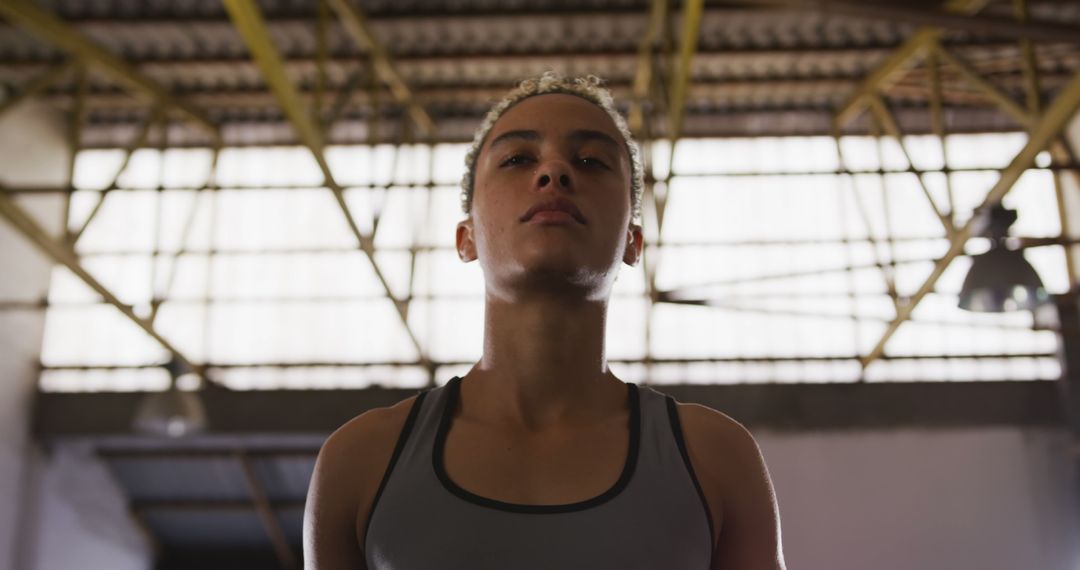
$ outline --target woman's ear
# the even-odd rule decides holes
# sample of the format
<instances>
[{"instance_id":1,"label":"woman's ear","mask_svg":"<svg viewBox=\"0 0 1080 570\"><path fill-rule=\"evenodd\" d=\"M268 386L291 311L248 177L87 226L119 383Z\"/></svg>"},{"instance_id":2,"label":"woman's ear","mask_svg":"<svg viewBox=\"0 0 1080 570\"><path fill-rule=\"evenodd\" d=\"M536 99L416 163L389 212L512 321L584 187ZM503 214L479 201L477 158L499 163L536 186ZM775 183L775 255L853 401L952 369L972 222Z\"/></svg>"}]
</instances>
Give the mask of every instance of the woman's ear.
<instances>
[{"instance_id":1,"label":"woman's ear","mask_svg":"<svg viewBox=\"0 0 1080 570\"><path fill-rule=\"evenodd\" d=\"M456 248L460 259L464 262L468 263L477 259L475 242L473 236L473 220L470 216L464 220L458 222L456 229Z\"/></svg>"},{"instance_id":2,"label":"woman's ear","mask_svg":"<svg viewBox=\"0 0 1080 570\"><path fill-rule=\"evenodd\" d=\"M635 266L641 258L643 246L643 234L641 226L636 224L631 223L627 231L627 246L624 252L623 261L628 265Z\"/></svg>"}]
</instances>

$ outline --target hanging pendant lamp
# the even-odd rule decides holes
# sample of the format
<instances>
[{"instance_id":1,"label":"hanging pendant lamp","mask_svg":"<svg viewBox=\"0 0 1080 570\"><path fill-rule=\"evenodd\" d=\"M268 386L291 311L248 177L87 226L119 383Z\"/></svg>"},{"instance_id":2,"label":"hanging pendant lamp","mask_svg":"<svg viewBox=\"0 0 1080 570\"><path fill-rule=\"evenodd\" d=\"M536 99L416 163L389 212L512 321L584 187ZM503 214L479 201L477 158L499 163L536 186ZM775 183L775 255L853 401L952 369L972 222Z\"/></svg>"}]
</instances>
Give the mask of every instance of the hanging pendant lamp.
<instances>
[{"instance_id":1,"label":"hanging pendant lamp","mask_svg":"<svg viewBox=\"0 0 1080 570\"><path fill-rule=\"evenodd\" d=\"M207 425L207 417L205 408L198 392L190 391L181 391L178 387L178 379L193 373L180 360L174 357L164 365L170 376L170 386L166 391L147 394L143 399L136 412L133 426L136 432L152 436L176 438L187 436L204 431Z\"/></svg>"},{"instance_id":2,"label":"hanging pendant lamp","mask_svg":"<svg viewBox=\"0 0 1080 570\"><path fill-rule=\"evenodd\" d=\"M1017 219L1016 210L1009 210L998 204L983 214L982 229L974 234L991 239L991 248L985 252L972 257L972 263L959 294L959 307L969 311L986 312L1034 311L1050 302L1049 295L1036 271L1026 259L1022 249L1009 249L1006 244L1009 228Z\"/></svg>"}]
</instances>

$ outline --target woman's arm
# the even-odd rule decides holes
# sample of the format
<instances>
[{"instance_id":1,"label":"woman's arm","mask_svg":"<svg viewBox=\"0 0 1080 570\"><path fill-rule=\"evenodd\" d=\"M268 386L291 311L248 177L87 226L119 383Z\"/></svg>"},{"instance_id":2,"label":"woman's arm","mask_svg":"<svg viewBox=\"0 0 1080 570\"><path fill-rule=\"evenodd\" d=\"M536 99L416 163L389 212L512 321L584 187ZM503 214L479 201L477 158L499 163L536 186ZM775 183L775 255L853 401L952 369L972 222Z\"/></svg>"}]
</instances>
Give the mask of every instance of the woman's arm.
<instances>
[{"instance_id":1,"label":"woman's arm","mask_svg":"<svg viewBox=\"0 0 1080 570\"><path fill-rule=\"evenodd\" d=\"M372 502L388 466L401 431L416 398L415 395L391 407L373 409L358 416L334 432L326 441L320 450L309 488L305 509L303 533L305 568L309 570L353 570L366 568L362 543Z\"/></svg>"},{"instance_id":2,"label":"woman's arm","mask_svg":"<svg viewBox=\"0 0 1080 570\"><path fill-rule=\"evenodd\" d=\"M726 415L706 407L694 404L680 404L679 409L683 424L688 452L706 498L710 503L717 534L711 570L782 570L786 568L782 550L780 518L775 494L762 454L752 435L740 424Z\"/></svg>"}]
</instances>

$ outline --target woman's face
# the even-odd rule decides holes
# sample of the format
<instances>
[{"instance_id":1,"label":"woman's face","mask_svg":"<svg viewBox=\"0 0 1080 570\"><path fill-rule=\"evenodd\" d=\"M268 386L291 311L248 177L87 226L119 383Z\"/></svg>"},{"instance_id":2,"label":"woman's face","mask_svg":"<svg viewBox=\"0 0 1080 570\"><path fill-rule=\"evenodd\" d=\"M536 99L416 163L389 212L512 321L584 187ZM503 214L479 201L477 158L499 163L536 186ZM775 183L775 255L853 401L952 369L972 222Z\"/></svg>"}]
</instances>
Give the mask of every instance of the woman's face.
<instances>
[{"instance_id":1,"label":"woman's face","mask_svg":"<svg viewBox=\"0 0 1080 570\"><path fill-rule=\"evenodd\" d=\"M563 287L586 290L589 299L607 298L621 261L634 266L641 254L641 227L631 223L631 165L627 149L611 118L598 106L582 98L565 94L546 94L527 98L509 109L495 124L482 146L476 162L472 208L469 218L459 223L456 238L459 255L466 262L479 258L490 293L510 295L530 283L547 289ZM549 213L526 217L536 205L559 201L573 205L578 213L572 216Z\"/></svg>"}]
</instances>

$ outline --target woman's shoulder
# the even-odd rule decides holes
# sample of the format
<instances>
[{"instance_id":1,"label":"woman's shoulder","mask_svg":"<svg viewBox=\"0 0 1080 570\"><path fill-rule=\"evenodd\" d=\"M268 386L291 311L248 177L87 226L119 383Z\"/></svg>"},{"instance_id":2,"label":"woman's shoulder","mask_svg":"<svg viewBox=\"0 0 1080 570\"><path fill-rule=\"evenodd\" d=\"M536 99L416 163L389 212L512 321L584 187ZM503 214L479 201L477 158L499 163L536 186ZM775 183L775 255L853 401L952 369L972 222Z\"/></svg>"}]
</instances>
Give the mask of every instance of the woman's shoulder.
<instances>
[{"instance_id":1,"label":"woman's shoulder","mask_svg":"<svg viewBox=\"0 0 1080 570\"><path fill-rule=\"evenodd\" d=\"M314 469L305 507L304 540L306 557L312 560L351 560L358 566L362 558L361 539L367 521L365 517L391 458L399 435L418 395L403 400L391 406L374 408L358 415L333 432L322 445Z\"/></svg>"},{"instance_id":2,"label":"woman's shoulder","mask_svg":"<svg viewBox=\"0 0 1080 570\"><path fill-rule=\"evenodd\" d=\"M404 399L390 406L373 408L358 415L341 426L327 438L320 451L320 458L335 459L344 462L354 459L361 459L360 463L371 464L373 457L378 457L384 450L388 459L411 410L419 397L419 394Z\"/></svg>"}]
</instances>

